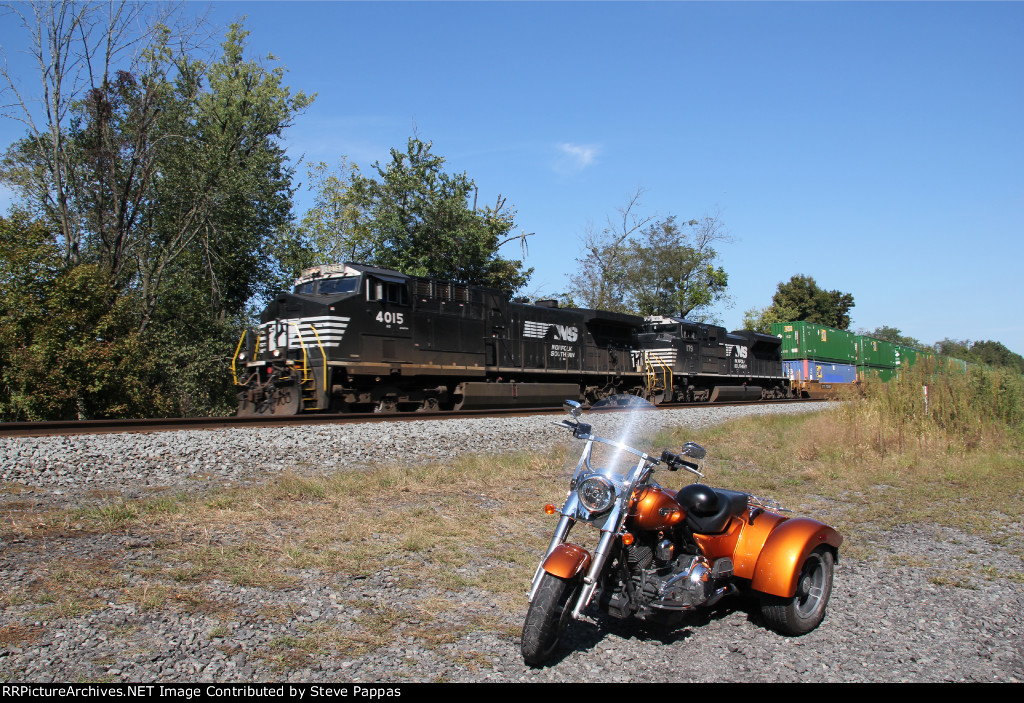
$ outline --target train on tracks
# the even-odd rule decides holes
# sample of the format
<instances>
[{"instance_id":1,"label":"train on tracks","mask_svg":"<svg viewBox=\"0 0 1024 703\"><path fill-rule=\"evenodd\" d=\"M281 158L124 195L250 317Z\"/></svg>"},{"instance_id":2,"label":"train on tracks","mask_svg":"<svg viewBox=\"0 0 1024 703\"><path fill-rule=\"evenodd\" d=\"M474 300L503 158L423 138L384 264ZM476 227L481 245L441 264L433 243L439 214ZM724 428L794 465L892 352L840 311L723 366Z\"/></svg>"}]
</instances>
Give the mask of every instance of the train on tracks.
<instances>
[{"instance_id":1,"label":"train on tracks","mask_svg":"<svg viewBox=\"0 0 1024 703\"><path fill-rule=\"evenodd\" d=\"M789 381L792 394L803 397L832 398L860 389L866 381L873 379L887 382L902 370L909 368L922 360L935 360L933 352L807 321L772 323L771 333L782 341L781 354L784 374ZM952 370L966 371L966 361L943 356L943 362Z\"/></svg>"},{"instance_id":2,"label":"train on tracks","mask_svg":"<svg viewBox=\"0 0 1024 703\"><path fill-rule=\"evenodd\" d=\"M290 415L313 412L404 412L512 407L548 407L570 399L593 403L610 395L632 394L656 403L783 398L793 394L782 365L780 337L746 331L728 332L720 326L664 317L646 318L598 310L560 308L556 302L516 303L500 290L404 274L370 266L350 263L315 267L304 271L290 292L279 293L263 310L259 327L242 335L232 363L241 415Z\"/></svg>"}]
</instances>

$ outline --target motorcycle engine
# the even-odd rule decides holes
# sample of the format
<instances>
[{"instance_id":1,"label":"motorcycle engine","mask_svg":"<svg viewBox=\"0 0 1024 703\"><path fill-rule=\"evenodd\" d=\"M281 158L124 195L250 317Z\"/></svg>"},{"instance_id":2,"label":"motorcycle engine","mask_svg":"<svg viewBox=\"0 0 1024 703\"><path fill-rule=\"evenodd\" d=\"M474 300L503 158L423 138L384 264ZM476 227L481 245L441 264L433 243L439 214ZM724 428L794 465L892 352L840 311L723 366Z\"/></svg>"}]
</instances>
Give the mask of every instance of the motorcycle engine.
<instances>
[{"instance_id":1,"label":"motorcycle engine","mask_svg":"<svg viewBox=\"0 0 1024 703\"><path fill-rule=\"evenodd\" d=\"M612 616L625 617L632 615L643 618L658 612L688 610L703 604L714 594L715 578L720 574L714 573L707 559L694 553L677 553L677 545L670 540L663 539L653 544L636 543L624 548L625 570L628 574L628 584L620 566L618 582L602 597L602 605Z\"/></svg>"}]
</instances>

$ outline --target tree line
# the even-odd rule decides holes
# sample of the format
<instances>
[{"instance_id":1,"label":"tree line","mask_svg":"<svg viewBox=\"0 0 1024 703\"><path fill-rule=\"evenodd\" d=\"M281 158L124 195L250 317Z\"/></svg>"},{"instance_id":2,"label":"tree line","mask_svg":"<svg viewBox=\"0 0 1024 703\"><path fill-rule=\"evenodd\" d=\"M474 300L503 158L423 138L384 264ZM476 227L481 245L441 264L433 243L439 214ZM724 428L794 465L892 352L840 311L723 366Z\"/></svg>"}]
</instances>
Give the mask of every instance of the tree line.
<instances>
[{"instance_id":1,"label":"tree line","mask_svg":"<svg viewBox=\"0 0 1024 703\"><path fill-rule=\"evenodd\" d=\"M854 306L853 295L836 290L829 291L820 287L813 278L799 273L786 282L780 282L769 307L746 310L744 317L744 329L770 334L772 323L807 321L847 331L851 323L850 311ZM1005 367L1024 375L1024 357L1011 351L1000 342L988 340L984 341L954 340L947 338L932 345L928 345L913 337L903 334L899 328L883 325L872 330L858 329L859 334L971 362L999 368Z\"/></svg>"}]
</instances>

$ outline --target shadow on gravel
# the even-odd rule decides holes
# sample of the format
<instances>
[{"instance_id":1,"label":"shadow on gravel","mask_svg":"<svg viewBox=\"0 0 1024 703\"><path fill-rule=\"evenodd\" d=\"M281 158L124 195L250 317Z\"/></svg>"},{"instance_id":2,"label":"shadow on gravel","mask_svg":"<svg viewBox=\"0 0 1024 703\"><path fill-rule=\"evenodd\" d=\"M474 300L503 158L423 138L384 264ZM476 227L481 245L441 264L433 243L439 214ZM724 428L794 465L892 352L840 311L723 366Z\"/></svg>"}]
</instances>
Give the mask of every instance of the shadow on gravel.
<instances>
[{"instance_id":1,"label":"shadow on gravel","mask_svg":"<svg viewBox=\"0 0 1024 703\"><path fill-rule=\"evenodd\" d=\"M573 654L589 652L597 647L611 635L622 639L643 642L655 642L661 645L670 645L684 641L693 636L694 631L714 621L725 618L737 611L744 612L749 620L763 626L758 619L759 615L755 600L748 604L745 600L737 598L732 602L679 614L669 622L644 621L633 618L619 619L591 610L586 613L592 621L572 623L563 637L561 644L545 666L556 666Z\"/></svg>"}]
</instances>

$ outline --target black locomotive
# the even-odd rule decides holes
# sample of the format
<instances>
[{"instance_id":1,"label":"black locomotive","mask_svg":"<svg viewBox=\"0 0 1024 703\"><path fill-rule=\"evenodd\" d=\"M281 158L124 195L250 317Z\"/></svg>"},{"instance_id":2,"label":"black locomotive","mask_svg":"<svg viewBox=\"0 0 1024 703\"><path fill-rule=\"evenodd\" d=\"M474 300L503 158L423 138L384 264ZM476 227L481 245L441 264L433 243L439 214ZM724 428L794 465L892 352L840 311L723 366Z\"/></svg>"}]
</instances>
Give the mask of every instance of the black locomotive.
<instances>
[{"instance_id":1,"label":"black locomotive","mask_svg":"<svg viewBox=\"0 0 1024 703\"><path fill-rule=\"evenodd\" d=\"M745 330L728 332L723 327L668 317L647 317L643 330L638 336L636 356L639 365L647 370L649 381L646 386L652 402L706 402L786 397L790 394L789 383L783 371L781 359L781 341L778 337Z\"/></svg>"},{"instance_id":2,"label":"black locomotive","mask_svg":"<svg viewBox=\"0 0 1024 703\"><path fill-rule=\"evenodd\" d=\"M234 362L239 392L239 414L292 414L322 411L412 411L560 405L567 397L593 403L609 395L625 393L647 397L656 402L760 397L785 392L778 338L746 332L727 334L723 328L667 318L645 318L603 311L559 308L553 300L529 304L513 303L499 290L407 275L365 265L345 264L317 267L303 272L290 293L279 293L263 312L259 329L243 335Z\"/></svg>"}]
</instances>

